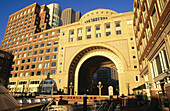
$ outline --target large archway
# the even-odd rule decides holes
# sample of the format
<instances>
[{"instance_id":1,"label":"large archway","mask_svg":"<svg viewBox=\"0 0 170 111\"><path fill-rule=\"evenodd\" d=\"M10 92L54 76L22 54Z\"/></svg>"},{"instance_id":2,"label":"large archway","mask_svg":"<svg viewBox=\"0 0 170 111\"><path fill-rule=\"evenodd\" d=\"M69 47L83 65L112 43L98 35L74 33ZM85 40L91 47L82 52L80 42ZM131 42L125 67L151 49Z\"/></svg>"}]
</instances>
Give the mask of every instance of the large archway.
<instances>
[{"instance_id":1,"label":"large archway","mask_svg":"<svg viewBox=\"0 0 170 111\"><path fill-rule=\"evenodd\" d=\"M110 49L105 47L99 46L92 46L94 47L89 47L81 51L75 56L70 65L69 70L68 86L68 88L70 84L72 81L74 88L73 92L76 96L79 92L79 88L80 89L82 85L79 85L79 79L82 79L80 78L79 77L80 73L84 72L82 71L84 70L80 68L82 67L83 69L83 64L86 64L86 61L91 58L91 59L95 59L93 61L99 57L101 60L98 61L101 63L105 61L105 60L108 61L112 62L113 65L114 63L114 68L115 66L118 72L119 73L123 73L124 71L124 65L127 62L124 62L124 64L122 62L117 54ZM100 67L102 66L97 66L93 69L91 69L90 73L94 73L94 71L95 71ZM88 86L84 86L84 88L85 88L90 85L86 85ZM92 76L88 73L89 75L90 76L86 76L88 77ZM90 64L93 65L95 64Z\"/></svg>"},{"instance_id":2,"label":"large archway","mask_svg":"<svg viewBox=\"0 0 170 111\"><path fill-rule=\"evenodd\" d=\"M95 56L88 59L84 62L80 68L79 72L78 81L78 95L89 94L91 95L98 94L97 88L97 84L100 80L101 81L103 86L102 90L102 94L104 95L108 95L108 90L107 90L109 85L111 85L109 82L112 78L110 77L113 76L114 72L110 72L113 70L117 70L117 69L114 63L109 59L105 57L101 56ZM96 74L96 78L94 80L94 74ZM114 90L116 87L117 86L114 86ZM113 86L113 83L112 85Z\"/></svg>"}]
</instances>

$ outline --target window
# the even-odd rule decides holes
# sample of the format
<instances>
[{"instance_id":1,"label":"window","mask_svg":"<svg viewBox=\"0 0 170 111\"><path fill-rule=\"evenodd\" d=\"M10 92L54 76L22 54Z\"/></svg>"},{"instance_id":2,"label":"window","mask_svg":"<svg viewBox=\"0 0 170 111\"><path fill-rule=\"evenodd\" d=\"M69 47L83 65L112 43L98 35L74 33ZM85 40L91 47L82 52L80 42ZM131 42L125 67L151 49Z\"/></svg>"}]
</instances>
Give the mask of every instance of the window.
<instances>
[{"instance_id":1,"label":"window","mask_svg":"<svg viewBox=\"0 0 170 111\"><path fill-rule=\"evenodd\" d=\"M25 60L22 60L22 63L25 63Z\"/></svg>"},{"instance_id":2,"label":"window","mask_svg":"<svg viewBox=\"0 0 170 111\"><path fill-rule=\"evenodd\" d=\"M34 76L34 72L31 72L30 76Z\"/></svg>"},{"instance_id":3,"label":"window","mask_svg":"<svg viewBox=\"0 0 170 111\"><path fill-rule=\"evenodd\" d=\"M87 39L91 39L91 35L87 35Z\"/></svg>"},{"instance_id":4,"label":"window","mask_svg":"<svg viewBox=\"0 0 170 111\"><path fill-rule=\"evenodd\" d=\"M55 75L56 71L57 70L51 70L51 75Z\"/></svg>"},{"instance_id":5,"label":"window","mask_svg":"<svg viewBox=\"0 0 170 111\"><path fill-rule=\"evenodd\" d=\"M27 47L25 47L24 50L25 52L27 49Z\"/></svg>"},{"instance_id":6,"label":"window","mask_svg":"<svg viewBox=\"0 0 170 111\"><path fill-rule=\"evenodd\" d=\"M34 55L37 55L37 51L34 51Z\"/></svg>"},{"instance_id":7,"label":"window","mask_svg":"<svg viewBox=\"0 0 170 111\"><path fill-rule=\"evenodd\" d=\"M78 32L78 34L82 34L82 29L79 29Z\"/></svg>"},{"instance_id":8,"label":"window","mask_svg":"<svg viewBox=\"0 0 170 111\"><path fill-rule=\"evenodd\" d=\"M43 42L40 46L40 47L44 47L45 44Z\"/></svg>"},{"instance_id":9,"label":"window","mask_svg":"<svg viewBox=\"0 0 170 111\"><path fill-rule=\"evenodd\" d=\"M41 75L41 71L37 71L37 76L40 75Z\"/></svg>"},{"instance_id":10,"label":"window","mask_svg":"<svg viewBox=\"0 0 170 111\"><path fill-rule=\"evenodd\" d=\"M133 56L133 58L136 58L136 56Z\"/></svg>"},{"instance_id":11,"label":"window","mask_svg":"<svg viewBox=\"0 0 170 111\"><path fill-rule=\"evenodd\" d=\"M121 34L121 30L117 30L116 33L117 35Z\"/></svg>"},{"instance_id":12,"label":"window","mask_svg":"<svg viewBox=\"0 0 170 111\"><path fill-rule=\"evenodd\" d=\"M43 54L44 52L44 50L40 50L39 54Z\"/></svg>"},{"instance_id":13,"label":"window","mask_svg":"<svg viewBox=\"0 0 170 111\"><path fill-rule=\"evenodd\" d=\"M74 40L74 38L70 38L70 42L73 42Z\"/></svg>"},{"instance_id":14,"label":"window","mask_svg":"<svg viewBox=\"0 0 170 111\"><path fill-rule=\"evenodd\" d=\"M36 58L33 58L33 62L36 62Z\"/></svg>"},{"instance_id":15,"label":"window","mask_svg":"<svg viewBox=\"0 0 170 111\"><path fill-rule=\"evenodd\" d=\"M26 69L29 69L29 65L28 66L27 64Z\"/></svg>"},{"instance_id":16,"label":"window","mask_svg":"<svg viewBox=\"0 0 170 111\"><path fill-rule=\"evenodd\" d=\"M17 77L17 73L16 74L15 72L14 77Z\"/></svg>"},{"instance_id":17,"label":"window","mask_svg":"<svg viewBox=\"0 0 170 111\"><path fill-rule=\"evenodd\" d=\"M31 65L33 66L30 68L34 69L35 67L35 65Z\"/></svg>"},{"instance_id":18,"label":"window","mask_svg":"<svg viewBox=\"0 0 170 111\"><path fill-rule=\"evenodd\" d=\"M39 61L42 61L43 59L43 57L39 57Z\"/></svg>"},{"instance_id":19,"label":"window","mask_svg":"<svg viewBox=\"0 0 170 111\"><path fill-rule=\"evenodd\" d=\"M49 34L50 33L45 33L45 36L48 36Z\"/></svg>"},{"instance_id":20,"label":"window","mask_svg":"<svg viewBox=\"0 0 170 111\"><path fill-rule=\"evenodd\" d=\"M61 79L59 79L59 85L61 83Z\"/></svg>"},{"instance_id":21,"label":"window","mask_svg":"<svg viewBox=\"0 0 170 111\"><path fill-rule=\"evenodd\" d=\"M30 61L30 59L27 59L28 64Z\"/></svg>"},{"instance_id":22,"label":"window","mask_svg":"<svg viewBox=\"0 0 170 111\"><path fill-rule=\"evenodd\" d=\"M50 49L46 49L46 53L50 53Z\"/></svg>"},{"instance_id":23,"label":"window","mask_svg":"<svg viewBox=\"0 0 170 111\"><path fill-rule=\"evenodd\" d=\"M96 30L100 30L100 26L96 26Z\"/></svg>"},{"instance_id":24,"label":"window","mask_svg":"<svg viewBox=\"0 0 170 111\"><path fill-rule=\"evenodd\" d=\"M54 45L57 45L58 43L58 41L54 41Z\"/></svg>"},{"instance_id":25,"label":"window","mask_svg":"<svg viewBox=\"0 0 170 111\"><path fill-rule=\"evenodd\" d=\"M134 67L135 68L137 68L136 64Z\"/></svg>"},{"instance_id":26,"label":"window","mask_svg":"<svg viewBox=\"0 0 170 111\"><path fill-rule=\"evenodd\" d=\"M53 55L52 58L52 59L56 59L57 57L57 55Z\"/></svg>"},{"instance_id":27,"label":"window","mask_svg":"<svg viewBox=\"0 0 170 111\"><path fill-rule=\"evenodd\" d=\"M29 49L30 50L34 47L32 46L30 46Z\"/></svg>"},{"instance_id":28,"label":"window","mask_svg":"<svg viewBox=\"0 0 170 111\"><path fill-rule=\"evenodd\" d=\"M53 31L52 30L51 35L55 35L55 31Z\"/></svg>"},{"instance_id":29,"label":"window","mask_svg":"<svg viewBox=\"0 0 170 111\"><path fill-rule=\"evenodd\" d=\"M80 36L79 35L78 40L82 40L82 36Z\"/></svg>"},{"instance_id":30,"label":"window","mask_svg":"<svg viewBox=\"0 0 170 111\"><path fill-rule=\"evenodd\" d=\"M35 49L38 48L38 45L35 45L34 49L35 47Z\"/></svg>"},{"instance_id":31,"label":"window","mask_svg":"<svg viewBox=\"0 0 170 111\"><path fill-rule=\"evenodd\" d=\"M139 81L139 77L137 76L135 76L135 80L136 82Z\"/></svg>"},{"instance_id":32,"label":"window","mask_svg":"<svg viewBox=\"0 0 170 111\"><path fill-rule=\"evenodd\" d=\"M49 67L49 63L44 63L44 67L46 68Z\"/></svg>"},{"instance_id":33,"label":"window","mask_svg":"<svg viewBox=\"0 0 170 111\"><path fill-rule=\"evenodd\" d=\"M40 38L44 37L43 36L43 34L39 35Z\"/></svg>"},{"instance_id":34,"label":"window","mask_svg":"<svg viewBox=\"0 0 170 111\"><path fill-rule=\"evenodd\" d=\"M101 37L101 33L97 33L96 36L97 38Z\"/></svg>"},{"instance_id":35,"label":"window","mask_svg":"<svg viewBox=\"0 0 170 111\"><path fill-rule=\"evenodd\" d=\"M22 57L26 57L26 53L24 53Z\"/></svg>"},{"instance_id":36,"label":"window","mask_svg":"<svg viewBox=\"0 0 170 111\"><path fill-rule=\"evenodd\" d=\"M23 70L24 68L24 66L22 66L21 65L20 70Z\"/></svg>"},{"instance_id":37,"label":"window","mask_svg":"<svg viewBox=\"0 0 170 111\"><path fill-rule=\"evenodd\" d=\"M38 68L42 68L42 64L38 64Z\"/></svg>"},{"instance_id":38,"label":"window","mask_svg":"<svg viewBox=\"0 0 170 111\"><path fill-rule=\"evenodd\" d=\"M74 31L72 31L71 30L70 35L74 35Z\"/></svg>"},{"instance_id":39,"label":"window","mask_svg":"<svg viewBox=\"0 0 170 111\"><path fill-rule=\"evenodd\" d=\"M115 23L116 25L116 27L120 27L120 22Z\"/></svg>"},{"instance_id":40,"label":"window","mask_svg":"<svg viewBox=\"0 0 170 111\"><path fill-rule=\"evenodd\" d=\"M59 49L56 47L54 49L53 47L53 52L55 52Z\"/></svg>"},{"instance_id":41,"label":"window","mask_svg":"<svg viewBox=\"0 0 170 111\"><path fill-rule=\"evenodd\" d=\"M49 42L48 41L47 46L51 46L51 42Z\"/></svg>"},{"instance_id":42,"label":"window","mask_svg":"<svg viewBox=\"0 0 170 111\"><path fill-rule=\"evenodd\" d=\"M91 32L91 28L87 28L87 32Z\"/></svg>"},{"instance_id":43,"label":"window","mask_svg":"<svg viewBox=\"0 0 170 111\"><path fill-rule=\"evenodd\" d=\"M50 56L45 56L45 60L49 60L50 58Z\"/></svg>"},{"instance_id":44,"label":"window","mask_svg":"<svg viewBox=\"0 0 170 111\"><path fill-rule=\"evenodd\" d=\"M37 39L37 36L34 36L34 39Z\"/></svg>"},{"instance_id":45,"label":"window","mask_svg":"<svg viewBox=\"0 0 170 111\"><path fill-rule=\"evenodd\" d=\"M110 28L110 24L106 24L106 29L109 29Z\"/></svg>"},{"instance_id":46,"label":"window","mask_svg":"<svg viewBox=\"0 0 170 111\"><path fill-rule=\"evenodd\" d=\"M43 73L43 75L48 75L48 70L45 70Z\"/></svg>"},{"instance_id":47,"label":"window","mask_svg":"<svg viewBox=\"0 0 170 111\"><path fill-rule=\"evenodd\" d=\"M52 62L51 67L55 67L56 66L56 62Z\"/></svg>"},{"instance_id":48,"label":"window","mask_svg":"<svg viewBox=\"0 0 170 111\"><path fill-rule=\"evenodd\" d=\"M106 32L106 36L110 36L111 34L111 32Z\"/></svg>"},{"instance_id":49,"label":"window","mask_svg":"<svg viewBox=\"0 0 170 111\"><path fill-rule=\"evenodd\" d=\"M27 77L28 76L28 72L25 72L25 75L23 76Z\"/></svg>"}]
</instances>

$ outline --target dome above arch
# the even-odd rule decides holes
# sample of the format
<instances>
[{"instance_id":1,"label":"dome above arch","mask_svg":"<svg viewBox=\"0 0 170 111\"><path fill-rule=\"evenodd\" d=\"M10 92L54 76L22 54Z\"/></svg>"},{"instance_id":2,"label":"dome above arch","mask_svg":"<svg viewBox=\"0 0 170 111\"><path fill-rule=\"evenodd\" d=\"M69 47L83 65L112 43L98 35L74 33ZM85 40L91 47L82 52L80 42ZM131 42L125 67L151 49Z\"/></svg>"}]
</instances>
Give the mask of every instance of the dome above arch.
<instances>
[{"instance_id":1,"label":"dome above arch","mask_svg":"<svg viewBox=\"0 0 170 111\"><path fill-rule=\"evenodd\" d=\"M81 17L80 20L82 23L89 23L90 22L102 20L111 18L113 15L118 14L117 12L109 9L99 8L88 12Z\"/></svg>"}]
</instances>

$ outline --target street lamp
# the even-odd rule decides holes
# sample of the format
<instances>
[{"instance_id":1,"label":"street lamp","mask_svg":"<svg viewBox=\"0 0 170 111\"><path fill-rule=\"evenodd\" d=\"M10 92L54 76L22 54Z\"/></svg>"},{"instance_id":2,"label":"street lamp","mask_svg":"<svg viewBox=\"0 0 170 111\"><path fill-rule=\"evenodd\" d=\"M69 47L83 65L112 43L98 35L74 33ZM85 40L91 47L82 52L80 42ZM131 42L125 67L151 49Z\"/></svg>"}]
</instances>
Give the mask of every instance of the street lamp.
<instances>
[{"instance_id":1,"label":"street lamp","mask_svg":"<svg viewBox=\"0 0 170 111\"><path fill-rule=\"evenodd\" d=\"M72 91L73 87L72 82L70 82L70 87L69 85L70 91L70 95L72 95Z\"/></svg>"},{"instance_id":2,"label":"street lamp","mask_svg":"<svg viewBox=\"0 0 170 111\"><path fill-rule=\"evenodd\" d=\"M128 90L128 96L130 93L130 89L129 91L130 85L130 83L126 83L126 86Z\"/></svg>"},{"instance_id":3,"label":"street lamp","mask_svg":"<svg viewBox=\"0 0 170 111\"><path fill-rule=\"evenodd\" d=\"M100 85L97 86L99 89L99 96L101 96L101 90L103 86L103 85L100 84L102 84L100 80L98 84Z\"/></svg>"}]
</instances>

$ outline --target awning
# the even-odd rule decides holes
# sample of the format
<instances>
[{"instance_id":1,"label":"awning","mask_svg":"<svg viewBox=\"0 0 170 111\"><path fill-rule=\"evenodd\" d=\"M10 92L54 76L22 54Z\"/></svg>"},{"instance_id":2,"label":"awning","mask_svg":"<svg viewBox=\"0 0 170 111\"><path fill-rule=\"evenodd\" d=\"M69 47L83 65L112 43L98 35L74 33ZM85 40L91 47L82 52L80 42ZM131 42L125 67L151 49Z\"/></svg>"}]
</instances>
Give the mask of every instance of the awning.
<instances>
[{"instance_id":1,"label":"awning","mask_svg":"<svg viewBox=\"0 0 170 111\"><path fill-rule=\"evenodd\" d=\"M146 89L146 88L145 84L143 84L137 87L132 89L133 91L138 90Z\"/></svg>"}]
</instances>

